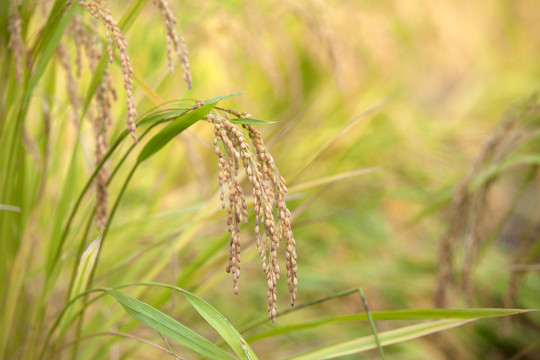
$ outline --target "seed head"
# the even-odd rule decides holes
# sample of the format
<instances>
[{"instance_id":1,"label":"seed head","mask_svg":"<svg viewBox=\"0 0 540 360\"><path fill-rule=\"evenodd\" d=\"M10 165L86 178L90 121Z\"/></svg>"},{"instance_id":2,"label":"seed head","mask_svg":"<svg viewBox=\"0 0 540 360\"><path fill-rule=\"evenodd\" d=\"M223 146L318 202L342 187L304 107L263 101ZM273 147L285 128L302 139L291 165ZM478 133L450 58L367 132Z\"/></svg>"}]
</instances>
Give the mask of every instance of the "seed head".
<instances>
[{"instance_id":1,"label":"seed head","mask_svg":"<svg viewBox=\"0 0 540 360\"><path fill-rule=\"evenodd\" d=\"M120 52L119 57L122 69L124 85L126 92L126 99L128 114L126 121L128 129L134 141L137 142L135 119L137 115L133 94L133 71L127 51L127 42L124 36L120 30L110 11L103 0L94 0L94 2L79 0L80 5L88 11L95 19L100 20L105 25L108 44L107 48L110 62L113 60L113 45L115 44Z\"/></svg>"},{"instance_id":2,"label":"seed head","mask_svg":"<svg viewBox=\"0 0 540 360\"><path fill-rule=\"evenodd\" d=\"M189 53L185 39L181 36L179 37L176 30L175 25L178 22L172 13L166 0L154 0L153 2L161 11L163 21L166 27L167 55L169 67L172 74L174 71L172 56L173 48L180 60L183 74L184 81L188 84L190 90L192 87L192 80L190 72L190 66L188 57Z\"/></svg>"},{"instance_id":3,"label":"seed head","mask_svg":"<svg viewBox=\"0 0 540 360\"><path fill-rule=\"evenodd\" d=\"M286 264L289 289L291 296L291 306L296 301L297 285L296 245L291 228L291 214L284 200L286 192L285 181L281 176L262 140L261 133L249 125L242 125L251 140L251 145L247 142L241 129L215 111L207 115L207 120L214 125L214 150L218 158L218 178L221 191L222 205L225 209L224 193L225 183L229 192L229 203L227 208L228 220L228 229L231 234L229 245L229 262L227 266L228 273L233 269L233 292L238 293L238 280L240 273L240 240L239 236L240 228L239 224L242 219L247 223L248 213L243 190L238 178L238 171L241 163L252 187L255 216L255 235L263 269L267 280L268 313L271 320L275 321L277 313L277 299L276 286L279 279L279 266L277 262L277 252L281 241L285 239L286 249ZM248 114L229 109L225 111L238 117L247 117Z\"/></svg>"},{"instance_id":4,"label":"seed head","mask_svg":"<svg viewBox=\"0 0 540 360\"><path fill-rule=\"evenodd\" d=\"M13 52L15 68L15 78L20 85L22 82L22 75L23 55L26 50L23 42L22 33L22 21L20 13L15 5L11 5L10 7L8 19L8 30L10 38L8 45L8 49Z\"/></svg>"}]
</instances>

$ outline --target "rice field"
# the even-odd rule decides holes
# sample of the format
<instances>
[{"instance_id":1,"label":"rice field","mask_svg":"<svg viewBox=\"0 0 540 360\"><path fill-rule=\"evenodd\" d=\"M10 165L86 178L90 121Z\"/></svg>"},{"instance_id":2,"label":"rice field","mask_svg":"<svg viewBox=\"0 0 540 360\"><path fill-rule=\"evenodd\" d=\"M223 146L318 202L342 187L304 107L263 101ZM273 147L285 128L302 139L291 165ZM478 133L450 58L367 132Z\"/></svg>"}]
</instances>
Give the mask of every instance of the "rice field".
<instances>
[{"instance_id":1,"label":"rice field","mask_svg":"<svg viewBox=\"0 0 540 360\"><path fill-rule=\"evenodd\" d=\"M540 299L540 231L539 202L540 100L537 94L540 71L540 27L537 1L356 1L312 0L200 1L8 0L0 3L0 69L3 81L0 99L0 359L332 359L540 359Z\"/></svg>"}]
</instances>

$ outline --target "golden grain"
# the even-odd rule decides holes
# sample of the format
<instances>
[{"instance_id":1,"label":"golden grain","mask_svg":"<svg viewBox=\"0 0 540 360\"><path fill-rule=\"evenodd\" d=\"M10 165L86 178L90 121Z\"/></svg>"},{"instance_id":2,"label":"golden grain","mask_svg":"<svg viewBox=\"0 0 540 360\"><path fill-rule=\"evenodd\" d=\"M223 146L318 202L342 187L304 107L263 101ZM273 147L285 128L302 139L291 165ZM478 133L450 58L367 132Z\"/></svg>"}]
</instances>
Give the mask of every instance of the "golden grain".
<instances>
[{"instance_id":1,"label":"golden grain","mask_svg":"<svg viewBox=\"0 0 540 360\"><path fill-rule=\"evenodd\" d=\"M221 193L222 205L225 209L225 184L229 192L229 204L227 208L228 217L227 219L228 229L231 234L229 245L229 262L226 270L233 273L233 291L238 294L238 280L240 273L240 250L239 225L242 220L247 223L248 215L247 207L243 191L238 179L238 173L240 161L252 187L255 218L255 228L256 242L267 282L268 313L271 320L275 321L277 310L277 282L279 278L279 266L277 262L277 253L280 243L284 238L286 245L286 264L289 289L291 296L291 306L295 303L297 290L297 280L296 245L291 228L291 214L286 205L285 200L286 189L285 180L281 177L272 157L267 150L262 139L261 133L250 125L243 125L251 140L251 147L247 142L241 129L226 119L229 113L239 117L248 115L231 109L227 109L224 117L214 111L206 117L214 126L214 150L218 158L218 177ZM219 145L222 144L223 152Z\"/></svg>"},{"instance_id":2,"label":"golden grain","mask_svg":"<svg viewBox=\"0 0 540 360\"><path fill-rule=\"evenodd\" d=\"M108 51L110 63L113 61L113 44L115 44L119 50L119 55L123 76L124 86L126 93L126 101L128 113L126 121L128 129L134 141L137 142L135 119L137 115L133 95L133 71L129 57L127 53L127 42L124 36L120 30L110 11L103 0L95 0L95 2L85 1L79 1L80 5L84 7L95 19L102 21L106 28L106 34L108 41Z\"/></svg>"},{"instance_id":3,"label":"golden grain","mask_svg":"<svg viewBox=\"0 0 540 360\"><path fill-rule=\"evenodd\" d=\"M192 80L190 70L189 58L188 57L189 53L185 39L181 35L179 38L175 26L177 21L172 13L166 0L154 0L153 2L155 6L159 8L161 12L162 18L166 28L167 54L168 62L171 73L175 72L174 71L172 56L173 48L180 60L183 73L183 78L190 90L192 87Z\"/></svg>"}]
</instances>

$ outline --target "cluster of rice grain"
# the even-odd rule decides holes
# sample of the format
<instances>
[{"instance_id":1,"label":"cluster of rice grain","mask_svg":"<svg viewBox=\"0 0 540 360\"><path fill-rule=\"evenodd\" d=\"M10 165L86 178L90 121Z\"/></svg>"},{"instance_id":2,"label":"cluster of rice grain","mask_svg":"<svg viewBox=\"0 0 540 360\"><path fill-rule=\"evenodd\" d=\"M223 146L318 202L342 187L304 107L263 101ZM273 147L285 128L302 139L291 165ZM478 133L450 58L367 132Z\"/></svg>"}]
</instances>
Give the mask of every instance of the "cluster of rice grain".
<instances>
[{"instance_id":1,"label":"cluster of rice grain","mask_svg":"<svg viewBox=\"0 0 540 360\"><path fill-rule=\"evenodd\" d=\"M109 69L107 68L100 84L97 89L96 97L97 103L96 107L98 112L94 118L95 146L95 160L96 166L102 161L109 148L108 138L107 134L112 122L112 117L111 113L112 105L112 101L116 101L116 95L112 86L112 78ZM102 231L108 223L107 201L108 197L107 183L109 178L108 166L105 163L100 169L97 175L96 182L96 221L98 229Z\"/></svg>"},{"instance_id":2,"label":"cluster of rice grain","mask_svg":"<svg viewBox=\"0 0 540 360\"><path fill-rule=\"evenodd\" d=\"M227 208L228 215L227 226L231 235L227 271L232 273L234 294L239 292L238 282L240 274L240 222L248 222L248 210L244 193L238 176L241 163L253 189L256 240L268 288L267 296L269 316L274 322L277 314L277 283L280 271L277 261L277 253L281 240L285 239L287 275L292 306L295 302L297 289L296 247L291 228L291 214L285 203L286 188L285 183L265 146L259 131L246 124L242 126L249 136L247 140L242 129L228 120L230 114L240 118L251 116L231 109L225 111L225 117L214 111L206 117L214 126L214 150L218 156L219 178L222 206ZM67 46L61 42L56 51L60 63L66 75L67 91L73 114L72 119L78 128L80 102L77 82L73 73L80 77L82 70L83 49L92 72L96 71L98 62L105 50L111 64L114 58L114 47L118 48L128 111L127 126L132 137L136 143L135 124L136 111L133 95L133 71L127 51L127 42L104 0L77 0L81 7L91 15L92 26L84 26L82 14L75 14L68 28L75 40L75 71L73 71ZM88 112L94 132L96 167L102 162L109 149L108 131L112 123L112 104L117 98L113 88L110 70L106 67L96 91L92 106ZM166 0L153 0L154 5L159 8L166 30L168 67L173 71L173 50L179 57L185 81L191 89L192 81L185 39L177 34L175 27L177 20L173 15ZM109 176L108 164L103 164L98 172L95 183L96 193L96 225L101 232L108 224L107 201L108 197L107 184ZM21 35L21 18L14 6L9 24L10 38L9 48L14 52L17 79L21 81L22 74L21 61L24 51ZM103 47L96 30L98 21L105 26L106 51ZM225 198L226 189L228 193L228 205Z\"/></svg>"},{"instance_id":3,"label":"cluster of rice grain","mask_svg":"<svg viewBox=\"0 0 540 360\"><path fill-rule=\"evenodd\" d=\"M97 87L93 101L93 107L89 109L89 117L91 121L94 134L95 156L95 165L100 164L109 149L108 138L108 130L113 122L112 111L112 103L116 100L117 96L112 84L113 78L107 66ZM97 64L103 52L99 37L95 30L96 26L92 26L87 29L82 25L80 16L75 15L70 24L71 31L76 39L76 74L80 77L82 65L82 49L83 47L92 73L96 71ZM95 181L96 197L96 224L99 231L103 231L108 222L108 212L107 208L108 198L107 182L109 177L108 163L105 163L99 170ZM77 111L78 97L77 84L72 74L70 59L62 43L57 51L64 69L67 75L67 81L68 95L75 114Z\"/></svg>"},{"instance_id":4,"label":"cluster of rice grain","mask_svg":"<svg viewBox=\"0 0 540 360\"><path fill-rule=\"evenodd\" d=\"M480 175L490 168L497 168L504 169L504 164L509 161L520 147L534 136L538 127L529 119L537 117L540 112L537 102L537 96L533 96L523 104L512 107L503 117L501 124L483 143L478 155L465 175L457 185L453 195L449 226L439 245L437 283L434 300L437 307L447 307L449 300L450 290L456 286L456 274L461 273L461 289L468 303L472 305L474 288L473 270L474 266L480 259L482 245L488 241L499 232L498 225L489 224L488 218L492 217L489 211L488 196L492 187L502 174L501 170L495 172L478 186L473 185ZM512 299L516 299L517 288L515 284L518 272L514 272L510 278L509 290L505 298L505 306L511 307ZM460 272L456 268L456 254L460 245L464 251L464 257Z\"/></svg>"},{"instance_id":5,"label":"cluster of rice grain","mask_svg":"<svg viewBox=\"0 0 540 360\"><path fill-rule=\"evenodd\" d=\"M124 85L126 92L126 100L128 112L127 122L127 126L134 141L137 142L135 119L137 115L133 94L133 71L127 51L127 41L119 28L110 11L102 0L95 0L94 2L86 1L79 1L80 5L86 9L95 19L102 21L106 29L106 35L108 42L108 51L110 64L113 62L113 46L115 43L120 52L119 57L122 69Z\"/></svg>"},{"instance_id":6,"label":"cluster of rice grain","mask_svg":"<svg viewBox=\"0 0 540 360\"><path fill-rule=\"evenodd\" d=\"M8 23L8 30L10 38L9 37L8 49L12 51L14 55L15 73L15 78L20 85L22 82L22 73L23 55L25 52L25 48L22 37L22 21L21 16L16 6L12 3L9 10Z\"/></svg>"},{"instance_id":7,"label":"cluster of rice grain","mask_svg":"<svg viewBox=\"0 0 540 360\"><path fill-rule=\"evenodd\" d=\"M241 163L253 189L253 201L256 221L255 226L256 240L267 282L268 313L271 320L275 321L277 313L277 282L279 278L279 266L277 262L277 253L281 239L285 239L286 247L286 263L289 288L291 295L291 306L295 303L297 288L297 279L296 246L291 227L291 214L286 205L284 197L287 191L284 178L280 176L279 172L271 156L265 146L260 133L250 125L243 125L251 140L251 147L247 142L241 129L215 111L207 116L208 121L214 125L214 150L218 158L218 176L221 193L222 208L226 207L225 196L226 186L229 194L229 202L227 208L228 218L227 223L230 234L229 262L226 270L233 274L233 288L236 295L239 291L238 284L240 273L240 223L243 221L247 223L248 213L243 189L238 178ZM227 111L240 117L249 115L231 110Z\"/></svg>"},{"instance_id":8,"label":"cluster of rice grain","mask_svg":"<svg viewBox=\"0 0 540 360\"><path fill-rule=\"evenodd\" d=\"M69 54L64 44L60 42L56 50L57 55L60 61L60 64L64 70L66 76L67 92L72 111L72 115L71 120L77 129L79 125L79 117L78 113L79 109L79 99L78 88L77 83L73 75Z\"/></svg>"},{"instance_id":9,"label":"cluster of rice grain","mask_svg":"<svg viewBox=\"0 0 540 360\"><path fill-rule=\"evenodd\" d=\"M120 53L119 57L122 69L128 114L126 122L133 140L137 142L135 119L137 115L133 94L133 71L127 51L127 42L107 6L103 0L82 1L78 2L94 19L103 23L107 40L107 53L109 57L109 62L113 63L115 44ZM94 101L95 108L90 116L94 130L95 142L95 161L96 165L100 163L108 150L108 130L112 122L112 103L116 98L116 93L112 86L112 79L109 69L105 68L104 75L96 90L96 95ZM99 38L95 30L96 24L87 28L83 26L81 18L77 13L69 26L76 41L76 72L79 77L81 73L82 49L84 47L92 73L96 70L97 63L103 52ZM180 58L185 80L191 89L191 78L187 47L183 38L178 36L174 27L176 20L169 8L167 0L155 0L154 4L160 9L167 31L168 55L169 65L172 71L171 49L174 48ZM107 206L107 183L109 174L107 164L103 164L96 179L96 220L97 226L100 231L104 229L108 221ZM63 66L66 71L69 97L76 115L78 107L78 96L76 92L76 84L71 74L71 68L68 56L62 46L58 51Z\"/></svg>"},{"instance_id":10,"label":"cluster of rice grain","mask_svg":"<svg viewBox=\"0 0 540 360\"><path fill-rule=\"evenodd\" d=\"M175 25L177 21L172 13L166 0L154 0L153 2L161 11L162 18L166 27L167 53L169 68L172 74L174 71L172 56L172 48L176 52L180 60L183 73L183 78L190 90L192 87L192 81L188 56L189 55L187 45L183 36L179 37L175 28Z\"/></svg>"}]
</instances>

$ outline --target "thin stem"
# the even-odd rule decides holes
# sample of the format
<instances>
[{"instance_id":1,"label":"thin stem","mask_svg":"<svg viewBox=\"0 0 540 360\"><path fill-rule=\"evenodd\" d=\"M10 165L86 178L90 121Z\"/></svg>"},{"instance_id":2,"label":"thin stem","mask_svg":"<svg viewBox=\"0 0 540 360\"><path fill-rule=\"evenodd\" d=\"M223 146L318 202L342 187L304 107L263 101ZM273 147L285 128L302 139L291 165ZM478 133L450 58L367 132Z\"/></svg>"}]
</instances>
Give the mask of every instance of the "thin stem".
<instances>
[{"instance_id":1,"label":"thin stem","mask_svg":"<svg viewBox=\"0 0 540 360\"><path fill-rule=\"evenodd\" d=\"M97 175L99 171L104 165L106 161L110 158L112 154L124 139L128 136L129 132L125 129L113 144L93 171L75 203L63 231L59 245L54 258L53 265L59 259L62 248L65 242L75 216L84 196L90 187ZM136 144L132 144L126 153L122 158L109 177L107 184L108 185L128 156L136 146ZM139 138L139 142L146 136L151 129L160 124L177 118L185 114L188 110L172 118L163 119L152 124L150 126ZM145 118L142 118L139 123L143 122Z\"/></svg>"},{"instance_id":2,"label":"thin stem","mask_svg":"<svg viewBox=\"0 0 540 360\"><path fill-rule=\"evenodd\" d=\"M125 192L129 183L140 163L136 162L126 179L114 204L109 217L107 224L104 229L100 245L98 249L95 262L89 279L88 286L92 284L93 280L100 258L104 245L105 240L110 228L110 226Z\"/></svg>"},{"instance_id":3,"label":"thin stem","mask_svg":"<svg viewBox=\"0 0 540 360\"><path fill-rule=\"evenodd\" d=\"M380 342L379 339L373 318L369 308L368 305L365 295L362 289L358 287L358 291L362 300L363 305L365 309L372 332L374 336L375 342L382 360L385 360L384 352Z\"/></svg>"},{"instance_id":4,"label":"thin stem","mask_svg":"<svg viewBox=\"0 0 540 360\"><path fill-rule=\"evenodd\" d=\"M181 360L181 358L176 355L171 349L169 350L161 346L143 338L138 337L127 333L116 332L112 331L106 332L100 332L86 335L81 337L76 340L62 346L55 350L53 354L54 357L58 356L61 351L71 346L77 345L80 341L102 336L115 336L133 339L140 342L147 344L167 353L177 359Z\"/></svg>"},{"instance_id":5,"label":"thin stem","mask_svg":"<svg viewBox=\"0 0 540 360\"><path fill-rule=\"evenodd\" d=\"M342 291L332 295L309 302L298 305L293 308L288 309L277 313L276 318L302 309L313 305L325 302L331 300L349 295L358 292L359 288L353 288L355 289L350 289ZM250 324L248 324L243 328L239 331L242 333L246 332L266 323L268 321L268 317L266 316L259 319L261 320L256 320Z\"/></svg>"},{"instance_id":6,"label":"thin stem","mask_svg":"<svg viewBox=\"0 0 540 360\"><path fill-rule=\"evenodd\" d=\"M115 202L112 209L106 226L103 232L100 245L97 251L96 258L91 271L87 286L91 286L97 269L100 257L106 237L110 228L110 225L118 208L120 202L126 190L130 180L138 167L139 163L137 162L133 167L131 171L127 177ZM82 328L84 319L83 317L85 308L83 308L80 314L80 319L78 325L78 334Z\"/></svg>"},{"instance_id":7,"label":"thin stem","mask_svg":"<svg viewBox=\"0 0 540 360\"><path fill-rule=\"evenodd\" d=\"M97 175L98 171L102 168L106 160L111 156L113 151L117 148L121 141L129 135L128 131L123 131L114 144L105 155L103 160L99 162L86 184L78 198L67 222L63 233L59 249L60 252L63 243L66 239L70 229L72 221L85 194L88 189ZM137 144L132 144L111 173L107 181L107 185L110 184L120 168ZM140 142L148 133L152 129L156 126L172 119L164 119L153 124L138 138ZM84 236L78 249L82 249L82 247L85 243L86 238ZM67 294L70 295L72 283L70 284ZM73 272L72 277L74 277L76 266ZM77 253L80 254L82 250Z\"/></svg>"},{"instance_id":8,"label":"thin stem","mask_svg":"<svg viewBox=\"0 0 540 360\"><path fill-rule=\"evenodd\" d=\"M79 248L77 250L77 258L79 258L83 251L84 245L85 245L85 241L89 233L92 222L95 215L95 209L90 215L86 224L81 240L79 244ZM67 303L70 299L71 293L74 283L78 266L79 265L76 260L73 267L72 274L66 295L65 303Z\"/></svg>"},{"instance_id":9,"label":"thin stem","mask_svg":"<svg viewBox=\"0 0 540 360\"><path fill-rule=\"evenodd\" d=\"M52 335L58 326L59 326L60 322L67 311L78 299L86 296L93 292L104 292L100 295L88 302L85 302L84 307L95 301L101 297L104 296L107 290L106 288L94 288L96 289L91 289L83 292L79 294L69 301L64 307L54 323L51 328L48 332L42 347L40 354L39 359L43 359L49 342Z\"/></svg>"},{"instance_id":10,"label":"thin stem","mask_svg":"<svg viewBox=\"0 0 540 360\"><path fill-rule=\"evenodd\" d=\"M63 246L66 240L73 221L76 213L80 205L85 194L90 187L94 179L99 171L115 150L119 145L124 138L128 135L128 131L123 131L117 140L111 147L96 167L93 173L92 173L76 201L65 226L57 249L53 258L52 264L56 264L60 257Z\"/></svg>"}]
</instances>

